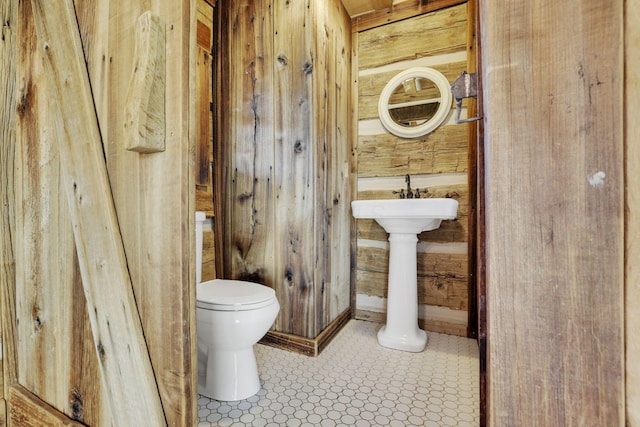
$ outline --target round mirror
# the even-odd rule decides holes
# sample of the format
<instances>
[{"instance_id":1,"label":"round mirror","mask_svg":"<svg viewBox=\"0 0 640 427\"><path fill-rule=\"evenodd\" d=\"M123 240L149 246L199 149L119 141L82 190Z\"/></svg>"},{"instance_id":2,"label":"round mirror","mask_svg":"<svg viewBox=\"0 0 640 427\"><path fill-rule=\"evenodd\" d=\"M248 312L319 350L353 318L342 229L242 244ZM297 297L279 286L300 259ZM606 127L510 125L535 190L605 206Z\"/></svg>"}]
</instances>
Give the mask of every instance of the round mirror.
<instances>
[{"instance_id":1,"label":"round mirror","mask_svg":"<svg viewBox=\"0 0 640 427\"><path fill-rule=\"evenodd\" d=\"M384 88L379 99L378 108L380 119L384 127L391 133L397 136L406 138L419 137L432 131L444 122L451 109L452 97L450 90L450 85L446 77L436 70L425 67L415 67L402 72L393 77Z\"/></svg>"}]
</instances>

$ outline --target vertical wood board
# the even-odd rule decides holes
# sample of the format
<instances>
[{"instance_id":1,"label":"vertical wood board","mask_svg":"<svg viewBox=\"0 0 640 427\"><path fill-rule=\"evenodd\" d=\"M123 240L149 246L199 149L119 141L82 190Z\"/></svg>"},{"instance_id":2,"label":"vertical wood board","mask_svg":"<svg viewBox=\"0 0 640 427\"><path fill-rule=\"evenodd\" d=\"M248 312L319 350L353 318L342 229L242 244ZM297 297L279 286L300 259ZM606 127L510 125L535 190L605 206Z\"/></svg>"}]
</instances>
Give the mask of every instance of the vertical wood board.
<instances>
[{"instance_id":1,"label":"vertical wood board","mask_svg":"<svg viewBox=\"0 0 640 427\"><path fill-rule=\"evenodd\" d=\"M166 424L132 289L114 207L110 194L108 179L87 71L84 60L73 3L69 2L58 8L34 0L33 11L41 51L44 55L48 90L51 97L58 100L60 115L54 119L62 172L62 181L67 197L95 344L107 390L112 413L117 423L152 423L156 425Z\"/></svg>"},{"instance_id":2,"label":"vertical wood board","mask_svg":"<svg viewBox=\"0 0 640 427\"><path fill-rule=\"evenodd\" d=\"M329 4L318 2L277 2L238 2L228 5L223 12L222 34L228 38L228 65L221 59L219 66L223 73L229 70L221 85L229 90L219 92L221 106L228 99L229 117L217 117L223 129L217 152L225 150L223 138L228 140L229 167L222 179L226 184L216 188L226 200L223 223L226 276L259 282L274 288L282 308L273 328L278 331L313 338L348 308L349 286L348 228L351 220L348 203L351 183L349 176L349 92L349 41L348 20L339 2L333 1Z\"/></svg>"},{"instance_id":3,"label":"vertical wood board","mask_svg":"<svg viewBox=\"0 0 640 427\"><path fill-rule=\"evenodd\" d=\"M317 208L321 196L316 188L318 167L315 162L316 138L312 133L313 95L313 80L316 75L312 44L313 24L312 10L306 7L306 2L277 0L274 4L274 51L277 56L274 74L274 88L276 95L274 108L275 122L275 160L276 202L274 215L277 211L276 232L279 237L276 242L276 271L275 286L277 294L281 300L282 313L277 322L279 330L313 338L320 331L315 331L315 286L319 285L315 280L317 252L316 240Z\"/></svg>"},{"instance_id":4,"label":"vertical wood board","mask_svg":"<svg viewBox=\"0 0 640 427\"><path fill-rule=\"evenodd\" d=\"M328 230L327 255L328 259L326 267L331 286L325 292L326 304L323 309L323 321L318 327L318 332L326 329L333 320L350 307L350 292L351 284L350 275L351 215L350 202L353 197L352 186L355 176L350 174L351 148L351 121L349 116L351 97L351 42L350 21L339 0L328 5L328 15L319 23L320 29L324 25L325 31L329 31L330 45L324 50L328 71L323 79L326 87L328 115L329 121L326 126L329 130L327 145L329 154L325 174L329 186L325 194L324 206ZM315 96L322 101L324 97Z\"/></svg>"},{"instance_id":5,"label":"vertical wood board","mask_svg":"<svg viewBox=\"0 0 640 427\"><path fill-rule=\"evenodd\" d=\"M91 424L111 423L110 415L99 410L107 406L97 363L78 266L68 205L61 182L62 174L54 127L57 105L48 92L43 66L33 23L30 2L23 2L20 9L22 42L19 49L18 81L26 83L19 88L19 97L22 101L19 106L18 129L16 189L20 202L16 205L17 227L16 245L18 257L17 261L16 318L18 340L17 363L20 384L69 417Z\"/></svg>"},{"instance_id":6,"label":"vertical wood board","mask_svg":"<svg viewBox=\"0 0 640 427\"><path fill-rule=\"evenodd\" d=\"M198 0L197 5L197 28L196 37L197 41L196 56L196 165L196 211L203 211L209 216L214 216L212 171L213 155L213 54L212 49L214 41L213 32L213 20L214 10L205 0Z\"/></svg>"},{"instance_id":7,"label":"vertical wood board","mask_svg":"<svg viewBox=\"0 0 640 427\"><path fill-rule=\"evenodd\" d=\"M271 12L262 13L269 9L264 1L243 3L239 2L228 5L234 25L229 27L229 51L233 59L229 63L228 94L234 107L230 107L228 150L232 153L229 159L230 166L228 182L229 189L225 196L226 210L229 226L218 230L226 235L225 248L227 269L232 277L253 281L275 287L276 278L274 245L277 232L275 225L275 207L276 187L274 165L273 123L275 119L273 102L273 48L271 34L273 30L273 17Z\"/></svg>"},{"instance_id":8,"label":"vertical wood board","mask_svg":"<svg viewBox=\"0 0 640 427\"><path fill-rule=\"evenodd\" d=\"M98 84L105 82L105 90L95 94L101 130L106 130L105 149L109 179L136 298L168 425L191 425L196 421L195 386L196 377L195 290L195 266L193 244L195 197L195 111L192 102L195 96L195 65L196 41L196 5L188 1L169 2L133 1L110 1L102 21L108 22L107 35L93 34L97 39L88 48L89 57L108 58L107 70L89 67ZM166 150L161 153L140 154L124 149L123 106L133 66L136 20L147 9L157 14L165 26L166 62Z\"/></svg>"},{"instance_id":9,"label":"vertical wood board","mask_svg":"<svg viewBox=\"0 0 640 427\"><path fill-rule=\"evenodd\" d=\"M640 366L637 362L640 351L640 341L636 332L640 327L640 267L637 262L640 258L640 245L636 237L640 235L640 185L637 172L640 171L640 124L634 117L640 109L640 57L637 47L640 43L640 30L637 25L640 20L640 0L627 0L625 4L625 42L625 82L624 86L625 100L625 128L626 174L625 180L626 192L626 212L625 283L626 293L625 297L626 361L626 425L633 427L640 426Z\"/></svg>"},{"instance_id":10,"label":"vertical wood board","mask_svg":"<svg viewBox=\"0 0 640 427\"><path fill-rule=\"evenodd\" d=\"M622 29L622 2L602 3L586 0L573 3L546 1L536 3L517 0L481 4L484 105L486 151L487 220L488 370L488 425L624 425L623 340L623 258Z\"/></svg>"},{"instance_id":11,"label":"vertical wood board","mask_svg":"<svg viewBox=\"0 0 640 427\"><path fill-rule=\"evenodd\" d=\"M15 203L14 181L16 132L16 55L18 43L18 1L2 1L0 5L0 17L3 24L0 42L0 90L4 95L0 103L0 186L3 190L0 194L0 341L2 345L0 380L2 388L0 397L6 399L8 386L16 381L15 362Z\"/></svg>"}]
</instances>

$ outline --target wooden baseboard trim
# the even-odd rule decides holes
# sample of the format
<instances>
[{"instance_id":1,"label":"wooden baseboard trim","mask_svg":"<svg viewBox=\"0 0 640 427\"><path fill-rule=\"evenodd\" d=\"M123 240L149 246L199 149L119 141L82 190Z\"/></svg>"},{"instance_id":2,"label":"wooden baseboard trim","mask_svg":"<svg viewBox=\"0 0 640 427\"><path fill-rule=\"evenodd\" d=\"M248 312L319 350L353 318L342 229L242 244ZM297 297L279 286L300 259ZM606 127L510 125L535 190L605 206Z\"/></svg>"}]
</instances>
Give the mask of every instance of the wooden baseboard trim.
<instances>
[{"instance_id":1,"label":"wooden baseboard trim","mask_svg":"<svg viewBox=\"0 0 640 427\"><path fill-rule=\"evenodd\" d=\"M332 322L315 338L309 338L291 334L275 331L269 331L258 343L301 354L312 357L318 356L338 333L348 322L352 317L351 309L347 309L342 313Z\"/></svg>"},{"instance_id":2,"label":"wooden baseboard trim","mask_svg":"<svg viewBox=\"0 0 640 427\"><path fill-rule=\"evenodd\" d=\"M464 337L467 337L467 324L459 324L441 321L432 320L418 319L418 323L419 327L428 332L434 332ZM356 310L355 319L377 322L383 324L386 320L386 313L375 312L363 310Z\"/></svg>"}]
</instances>

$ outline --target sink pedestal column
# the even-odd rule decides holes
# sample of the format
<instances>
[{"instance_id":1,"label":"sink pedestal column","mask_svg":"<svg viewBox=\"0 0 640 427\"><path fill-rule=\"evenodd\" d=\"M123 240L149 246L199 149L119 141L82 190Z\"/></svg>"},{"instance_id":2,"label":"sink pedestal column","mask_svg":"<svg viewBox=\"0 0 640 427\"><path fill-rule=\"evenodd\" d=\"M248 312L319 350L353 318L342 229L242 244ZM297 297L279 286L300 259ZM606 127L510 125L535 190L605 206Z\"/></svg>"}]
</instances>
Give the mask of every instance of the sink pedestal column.
<instances>
[{"instance_id":1,"label":"sink pedestal column","mask_svg":"<svg viewBox=\"0 0 640 427\"><path fill-rule=\"evenodd\" d=\"M387 309L387 322L378 333L378 341L381 346L404 351L415 352L420 352L425 348L427 341L427 333L418 327L417 271L417 235L412 233L390 233L389 240L390 244Z\"/></svg>"}]
</instances>

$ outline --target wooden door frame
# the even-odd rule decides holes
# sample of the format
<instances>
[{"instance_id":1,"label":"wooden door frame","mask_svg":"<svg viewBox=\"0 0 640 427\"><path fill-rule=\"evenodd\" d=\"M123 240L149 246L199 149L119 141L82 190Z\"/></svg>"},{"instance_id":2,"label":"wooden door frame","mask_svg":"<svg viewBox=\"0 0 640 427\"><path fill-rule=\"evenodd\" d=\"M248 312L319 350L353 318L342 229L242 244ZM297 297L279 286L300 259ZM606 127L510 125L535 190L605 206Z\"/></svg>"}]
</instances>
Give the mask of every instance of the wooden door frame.
<instances>
[{"instance_id":1,"label":"wooden door frame","mask_svg":"<svg viewBox=\"0 0 640 427\"><path fill-rule=\"evenodd\" d=\"M635 116L640 109L640 53L637 48L640 42L640 30L637 24L640 17L640 0L625 0L624 29L625 81L624 85L625 121L625 186L626 190L625 197L626 216L625 224L625 321L626 375L625 379L626 391L626 421L628 426L640 426L640 366L637 362L637 358L640 353L640 339L637 332L640 328L640 268L638 264L640 257L640 244L637 238L640 234L640 181L637 176L640 169L640 123Z\"/></svg>"}]
</instances>

